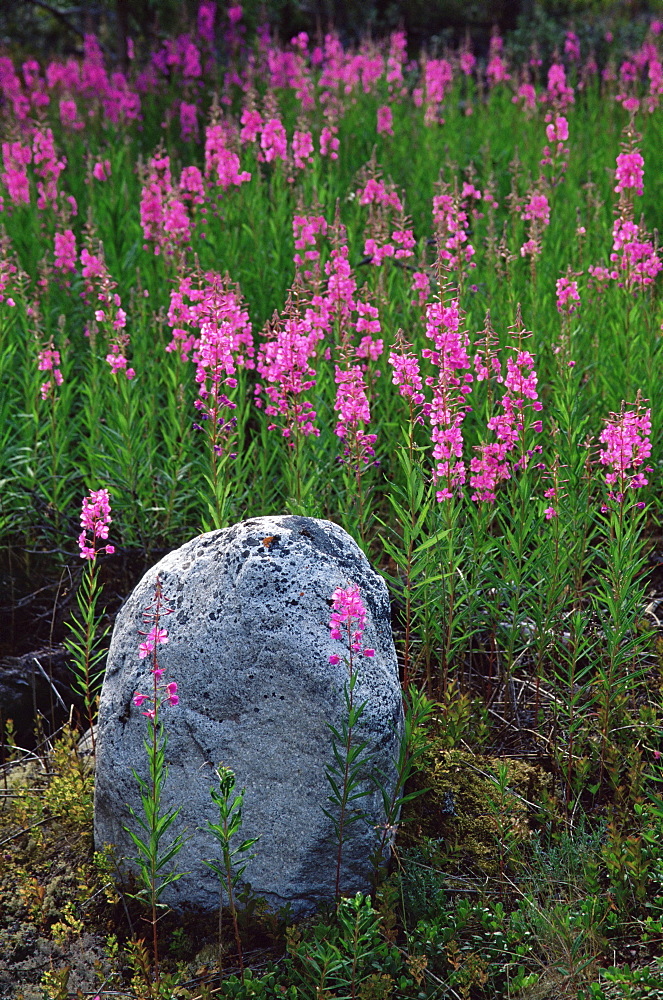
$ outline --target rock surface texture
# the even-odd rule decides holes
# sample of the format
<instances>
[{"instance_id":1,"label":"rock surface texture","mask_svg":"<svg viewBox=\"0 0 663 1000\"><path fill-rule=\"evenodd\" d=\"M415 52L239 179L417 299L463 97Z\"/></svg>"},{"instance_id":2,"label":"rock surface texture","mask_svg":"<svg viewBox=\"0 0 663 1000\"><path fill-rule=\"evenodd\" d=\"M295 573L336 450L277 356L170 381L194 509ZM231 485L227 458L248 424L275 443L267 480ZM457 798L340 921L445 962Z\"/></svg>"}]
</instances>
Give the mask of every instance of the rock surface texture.
<instances>
[{"instance_id":1,"label":"rock surface texture","mask_svg":"<svg viewBox=\"0 0 663 1000\"><path fill-rule=\"evenodd\" d=\"M374 772L392 788L403 719L387 588L348 533L332 522L297 516L256 518L197 537L161 560L138 584L116 619L100 703L95 790L95 841L115 844L119 858L136 853L123 827L133 824L127 805L142 815L139 790L131 769L146 777L146 720L132 702L135 691L150 692L150 661L138 657L143 610L153 599L157 573L173 613L161 623L169 630L169 643L157 649L165 681L177 681L180 704L163 708L169 772L164 792L164 808L183 807L172 831L186 830L187 842L176 860L178 871L191 872L165 890L164 901L176 906L218 907L219 880L202 862L217 858L217 844L206 831L207 820L220 821L208 791L218 783L213 769L221 763L235 770L238 790L245 787L243 827L236 841L261 836L244 876L273 909L289 903L296 917L311 912L319 900L333 898L337 851L332 823L322 810L331 808L325 770L333 761L329 723L339 728L345 713L343 693L347 664L329 665L330 654L344 654L344 645L330 638L329 623L333 589L357 584L368 613L363 642L376 650L373 658L360 657L356 699L366 704L358 737L368 741L374 754ZM376 826L384 822L381 794L375 790L359 801L368 818L350 825L344 842L341 887L345 893L368 889L371 870L368 856L376 845Z\"/></svg>"}]
</instances>

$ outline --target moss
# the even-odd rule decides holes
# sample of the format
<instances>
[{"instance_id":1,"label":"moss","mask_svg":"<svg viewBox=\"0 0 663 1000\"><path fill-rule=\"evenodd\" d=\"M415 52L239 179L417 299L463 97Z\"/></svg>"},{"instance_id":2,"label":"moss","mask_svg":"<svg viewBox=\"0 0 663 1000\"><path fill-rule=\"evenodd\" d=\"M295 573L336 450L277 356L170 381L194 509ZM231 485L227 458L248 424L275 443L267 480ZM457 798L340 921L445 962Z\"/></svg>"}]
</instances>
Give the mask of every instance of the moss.
<instances>
[{"instance_id":1,"label":"moss","mask_svg":"<svg viewBox=\"0 0 663 1000\"><path fill-rule=\"evenodd\" d=\"M437 747L428 753L423 769L416 777L417 786L426 790L408 804L403 814L398 844L409 848L425 839L436 842L442 854L453 857L466 868L494 874L497 862L496 843L499 838L508 839L511 847L528 839L536 819L538 802L550 798L553 778L540 767L516 759L502 759L461 750ZM506 765L507 788L499 787L498 772L500 765Z\"/></svg>"}]
</instances>

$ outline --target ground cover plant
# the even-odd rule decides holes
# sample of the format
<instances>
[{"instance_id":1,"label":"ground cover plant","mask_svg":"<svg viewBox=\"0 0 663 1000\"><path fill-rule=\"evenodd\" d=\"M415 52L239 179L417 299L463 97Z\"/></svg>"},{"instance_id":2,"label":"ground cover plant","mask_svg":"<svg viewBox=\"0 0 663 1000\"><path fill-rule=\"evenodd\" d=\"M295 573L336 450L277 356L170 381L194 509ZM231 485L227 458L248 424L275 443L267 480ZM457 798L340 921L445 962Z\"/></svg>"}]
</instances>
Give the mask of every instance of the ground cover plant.
<instances>
[{"instance_id":1,"label":"ground cover plant","mask_svg":"<svg viewBox=\"0 0 663 1000\"><path fill-rule=\"evenodd\" d=\"M190 31L143 53L131 43L126 74L106 64L96 37L86 36L82 57L43 63L1 55L0 286L0 534L8 593L7 650L63 644L74 691L69 724L52 732L53 710L29 746L3 708L0 831L2 996L261 997L655 997L663 995L663 833L660 603L662 266L657 234L663 190L661 163L662 22L644 25L637 46L621 51L607 38L601 67L569 27L549 64L532 53L516 62L497 33L479 62L469 47L411 57L401 33L348 50L332 32L279 45L266 26L248 46L239 4L223 12L205 0ZM115 887L113 854L93 851L91 835L94 735L81 750L76 737L94 721L111 613L141 569L197 533L252 516L285 512L328 518L348 529L389 582L408 724L400 764L404 820L389 868L377 864L373 896L339 897L315 920L296 927L242 890L238 872L259 844L241 843L242 790L221 770L216 836L223 919L159 914L159 880L176 877L176 850L159 855L163 741L179 695L159 674L156 647L168 637L157 620L139 650L153 659L154 691L133 701L146 714L152 765L138 847L143 887ZM354 743L353 666L349 669L347 726L329 735L337 753L329 804L339 837L329 867L341 857L356 762L371 749ZM20 580L34 581L48 566L40 603L14 592ZM23 636L22 599L43 618Z\"/></svg>"}]
</instances>

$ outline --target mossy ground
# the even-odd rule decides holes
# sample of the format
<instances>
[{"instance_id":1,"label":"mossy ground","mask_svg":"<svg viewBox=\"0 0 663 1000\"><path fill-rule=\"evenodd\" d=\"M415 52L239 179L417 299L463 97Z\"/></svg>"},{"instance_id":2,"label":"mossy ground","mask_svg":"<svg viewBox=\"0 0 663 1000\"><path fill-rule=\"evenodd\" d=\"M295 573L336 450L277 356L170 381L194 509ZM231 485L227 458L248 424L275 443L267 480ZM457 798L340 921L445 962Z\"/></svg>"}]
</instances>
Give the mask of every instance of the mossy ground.
<instances>
[{"instance_id":1,"label":"mossy ground","mask_svg":"<svg viewBox=\"0 0 663 1000\"><path fill-rule=\"evenodd\" d=\"M432 727L423 766L408 788L420 792L403 811L392 868L374 898L380 944L358 996L374 999L428 997L436 982L450 985L463 1000L485 1000L507 994L525 1000L618 996L606 980L595 994L583 992L615 958L639 968L622 974L642 977L642 989L656 983L656 932L642 936L642 919L625 922L625 915L655 911L651 874L662 869L639 836L616 822L626 791L616 789L612 811L603 804L596 817L566 827L560 775L532 758L473 751L462 739L450 739L450 727ZM16 750L0 771L0 992L1 1000L69 1000L110 995L149 1000L151 930L128 885L116 888L113 854L94 852L92 833L93 769L90 755L79 751L78 734L66 726L48 752L29 754ZM287 918L268 913L261 901L247 898L241 924L246 963L254 978L241 986L229 921L223 941L223 987L218 976L217 914L166 913L158 925L162 975L174 977L170 996L196 1000L214 996L276 998L289 995L294 981L305 999L310 984L297 980L297 970L312 948L335 947L330 914L287 932ZM619 978L614 987L635 999L640 980ZM464 734L472 728L468 714Z\"/></svg>"}]
</instances>

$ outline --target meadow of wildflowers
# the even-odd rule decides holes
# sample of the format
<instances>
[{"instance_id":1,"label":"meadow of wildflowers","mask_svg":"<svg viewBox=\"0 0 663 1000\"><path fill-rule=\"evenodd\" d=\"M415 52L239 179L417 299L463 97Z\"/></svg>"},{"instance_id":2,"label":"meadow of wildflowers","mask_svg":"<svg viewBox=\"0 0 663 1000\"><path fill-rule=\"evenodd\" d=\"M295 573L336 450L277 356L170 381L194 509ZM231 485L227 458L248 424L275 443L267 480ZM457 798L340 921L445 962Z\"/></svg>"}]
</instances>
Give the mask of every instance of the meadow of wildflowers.
<instances>
[{"instance_id":1,"label":"meadow of wildflowers","mask_svg":"<svg viewBox=\"0 0 663 1000\"><path fill-rule=\"evenodd\" d=\"M148 52L131 43L126 73L107 63L95 36L86 35L82 57L40 62L0 55L0 533L4 552L27 573L35 556L48 552L56 576L83 557L89 594L79 605L78 630L98 589L97 571L138 551L148 560L199 532L256 515L289 512L329 518L345 526L390 581L404 690L422 690L437 704L438 748L461 753L471 745L545 761L549 777L536 837L573 829L582 811L603 823L595 890L606 889L614 906L599 921L605 943L627 917L646 930L642 941L661 940L663 808L653 792L660 772L661 657L655 567L660 560L663 320L658 232L663 191L663 23L653 20L632 52L611 45L601 67L569 27L548 66L535 55L517 64L497 32L484 59L468 46L413 55L402 32L348 50L333 32L277 44L266 25L249 48L242 30L242 9L204 1L190 30ZM494 950L489 922L507 919L460 913L409 939L421 966L446 978L459 996L493 996L478 966L462 980L459 955L474 955L470 929ZM570 958L564 988L580 989L592 921L574 900L568 940L581 929L588 941ZM437 889L412 869L404 884L410 932ZM522 846L505 816L498 777L489 812L517 869ZM545 931L541 900L510 926L513 939ZM513 958L511 995L525 997L537 969ZM157 629L146 636L140 654L149 657L168 637ZM79 682L89 668L90 635L80 640ZM74 551L79 500L85 493L79 547ZM424 865L436 852L409 846ZM500 906L508 890L500 854ZM172 683L159 698L177 703ZM534 882L517 891L536 897Z\"/></svg>"}]
</instances>

